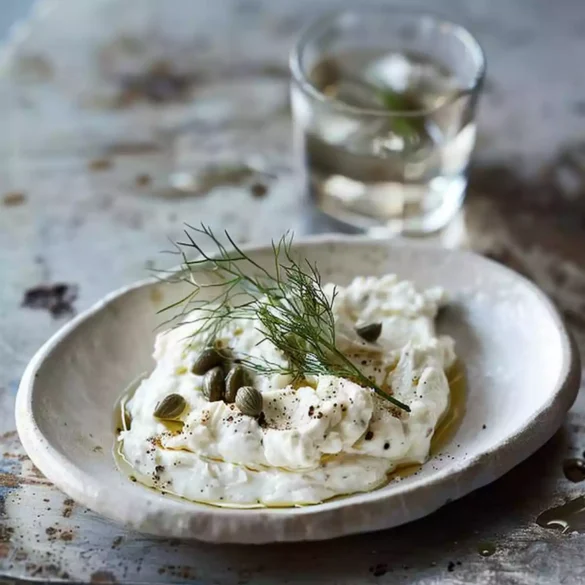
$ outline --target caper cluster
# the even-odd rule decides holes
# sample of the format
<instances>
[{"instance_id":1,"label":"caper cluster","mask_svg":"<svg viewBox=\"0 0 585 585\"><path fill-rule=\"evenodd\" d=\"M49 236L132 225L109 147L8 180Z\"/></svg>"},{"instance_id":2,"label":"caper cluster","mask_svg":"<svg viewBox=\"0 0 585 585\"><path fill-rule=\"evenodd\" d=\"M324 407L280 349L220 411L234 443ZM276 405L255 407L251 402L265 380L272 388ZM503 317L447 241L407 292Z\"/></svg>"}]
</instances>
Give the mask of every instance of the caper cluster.
<instances>
[{"instance_id":1,"label":"caper cluster","mask_svg":"<svg viewBox=\"0 0 585 585\"><path fill-rule=\"evenodd\" d=\"M240 364L233 364L227 355L212 347L205 349L197 356L191 370L196 375L204 376L203 383L203 394L211 402L222 400L226 403L234 403L243 414L250 416L259 416L262 411L262 394L251 386L251 380L248 371Z\"/></svg>"}]
</instances>

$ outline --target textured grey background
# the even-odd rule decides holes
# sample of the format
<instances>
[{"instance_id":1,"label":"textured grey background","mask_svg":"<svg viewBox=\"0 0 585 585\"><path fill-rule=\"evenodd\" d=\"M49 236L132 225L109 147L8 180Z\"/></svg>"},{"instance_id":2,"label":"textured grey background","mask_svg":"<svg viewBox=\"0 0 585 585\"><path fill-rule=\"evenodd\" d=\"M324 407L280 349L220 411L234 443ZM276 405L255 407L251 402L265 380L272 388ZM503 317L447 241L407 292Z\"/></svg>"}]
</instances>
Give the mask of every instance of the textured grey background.
<instances>
[{"instance_id":1,"label":"textured grey background","mask_svg":"<svg viewBox=\"0 0 585 585\"><path fill-rule=\"evenodd\" d=\"M574 532L565 534L536 525L539 513L583 493L585 484L571 482L563 476L563 459L580 456L585 448L585 405L581 395L563 427L543 449L500 480L425 519L394 530L321 543L258 547L217 546L149 538L124 530L70 501L38 474L22 450L14 430L13 403L20 376L31 355L66 319L20 306L26 290L43 283L63 282L80 287L74 310L82 310L114 288L144 276L149 266L159 262L168 237L177 237L185 220L229 229L239 241L266 241L290 228L300 233L328 228L306 210L290 147L286 54L302 23L334 3L255 0L43 0L42 6L0 52L0 480L0 574L6 579L104 583L278 584L283 583L545 584L585 582L583 517L573 516ZM580 0L559 1L421 0L410 4L439 9L469 25L483 43L488 57L488 81L481 106L478 150L465 212L434 239L448 246L468 246L497 258L532 278L558 302L583 352L585 345L585 190L584 186L585 83L581 62L585 53L585 8ZM164 179L173 167L200 171L204 188L199 196L174 198L163 195ZM147 95L153 91L152 64L165 60L170 93L157 105ZM253 197L249 187L258 180L269 187L265 198ZM128 76L142 81L147 91L128 91ZM233 174L209 171L216 165L241 169ZM478 553L488 543L496 552L485 559ZM25 3L0 1L0 9L6 4L20 11ZM165 134L177 128L184 129L176 141ZM95 160L108 161L101 171Z\"/></svg>"},{"instance_id":2,"label":"textured grey background","mask_svg":"<svg viewBox=\"0 0 585 585\"><path fill-rule=\"evenodd\" d=\"M5 39L11 25L15 22L25 18L33 4L35 0L2 0L0 4L0 38Z\"/></svg>"}]
</instances>

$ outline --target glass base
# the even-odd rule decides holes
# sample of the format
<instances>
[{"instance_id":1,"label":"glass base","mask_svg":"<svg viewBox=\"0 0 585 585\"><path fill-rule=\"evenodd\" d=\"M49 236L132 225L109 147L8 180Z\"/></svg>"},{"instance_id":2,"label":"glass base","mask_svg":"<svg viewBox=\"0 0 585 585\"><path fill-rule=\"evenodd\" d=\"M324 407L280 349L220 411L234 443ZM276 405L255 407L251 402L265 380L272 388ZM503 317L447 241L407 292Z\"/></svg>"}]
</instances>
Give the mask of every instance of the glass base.
<instances>
[{"instance_id":1,"label":"glass base","mask_svg":"<svg viewBox=\"0 0 585 585\"><path fill-rule=\"evenodd\" d=\"M441 202L430 210L422 213L405 215L398 217L387 217L378 216L373 213L367 214L362 212L367 206L367 201L362 202L359 210L336 197L317 195L311 189L311 198L320 211L329 217L355 231L359 231L378 235L382 234L393 235L422 236L432 234L442 229L453 219L460 209L464 201L467 182L465 177L458 177L449 181L448 185L439 191Z\"/></svg>"}]
</instances>

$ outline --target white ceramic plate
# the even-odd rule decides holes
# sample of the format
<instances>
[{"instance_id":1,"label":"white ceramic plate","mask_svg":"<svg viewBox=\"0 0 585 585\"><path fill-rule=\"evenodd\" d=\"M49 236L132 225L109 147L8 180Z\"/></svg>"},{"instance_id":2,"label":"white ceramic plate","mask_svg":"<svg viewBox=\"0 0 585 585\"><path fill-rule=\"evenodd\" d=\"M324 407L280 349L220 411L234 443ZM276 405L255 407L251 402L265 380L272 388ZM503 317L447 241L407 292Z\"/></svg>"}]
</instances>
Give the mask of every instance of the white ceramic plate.
<instances>
[{"instance_id":1,"label":"white ceramic plate","mask_svg":"<svg viewBox=\"0 0 585 585\"><path fill-rule=\"evenodd\" d=\"M543 293L527 280L506 268L471 253L426 247L410 243L341 236L328 236L297 241L297 250L318 263L324 278L343 285L357 275L382 275L393 271L423 287L441 285L449 291L453 302L441 318L442 330L455 338L457 354L464 364L468 379L467 412L454 439L416 474L378 490L304 508L246 510L221 509L165 496L129 480L116 469L112 453L114 438L113 405L123 390L137 375L153 367L151 356L158 318L155 310L180 295L180 285L142 282L112 294L65 326L40 349L27 368L17 395L16 416L19 435L34 464L53 482L75 500L118 522L144 532L177 537L193 537L207 541L254 543L328 538L391 527L419 518L501 476L547 441L559 427L579 388L580 361L557 311ZM271 250L266 247L247 250L258 262L270 262Z\"/></svg>"}]
</instances>

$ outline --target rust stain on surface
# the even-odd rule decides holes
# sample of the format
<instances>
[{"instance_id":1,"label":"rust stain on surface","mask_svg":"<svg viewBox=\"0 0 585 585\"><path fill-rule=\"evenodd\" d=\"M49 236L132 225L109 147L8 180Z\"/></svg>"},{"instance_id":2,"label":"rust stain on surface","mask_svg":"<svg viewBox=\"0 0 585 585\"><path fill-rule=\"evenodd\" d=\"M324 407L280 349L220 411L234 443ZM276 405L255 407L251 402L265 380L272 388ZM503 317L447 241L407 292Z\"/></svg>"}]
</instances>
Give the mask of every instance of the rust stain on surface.
<instances>
[{"instance_id":1,"label":"rust stain on surface","mask_svg":"<svg viewBox=\"0 0 585 585\"><path fill-rule=\"evenodd\" d=\"M22 307L47 310L55 318L75 313L73 302L77 299L78 293L78 286L64 283L56 283L51 285L40 285L27 289L24 294L21 304Z\"/></svg>"},{"instance_id":2,"label":"rust stain on surface","mask_svg":"<svg viewBox=\"0 0 585 585\"><path fill-rule=\"evenodd\" d=\"M20 486L23 483L22 478L13 474L4 473L0 473L0 487L13 488Z\"/></svg>"},{"instance_id":3,"label":"rust stain on surface","mask_svg":"<svg viewBox=\"0 0 585 585\"><path fill-rule=\"evenodd\" d=\"M144 141L146 142L118 142L111 144L106 147L106 152L111 156L127 156L149 154L159 152L161 151L161 147L158 143Z\"/></svg>"},{"instance_id":4,"label":"rust stain on surface","mask_svg":"<svg viewBox=\"0 0 585 585\"><path fill-rule=\"evenodd\" d=\"M10 553L11 548L9 543L4 542L0 542L0 559L4 559L8 557Z\"/></svg>"},{"instance_id":5,"label":"rust stain on surface","mask_svg":"<svg viewBox=\"0 0 585 585\"><path fill-rule=\"evenodd\" d=\"M194 74L178 73L169 62L161 60L151 64L144 73L123 76L119 83L120 87L115 106L122 108L129 107L138 102L148 102L152 104L161 104L184 101L192 88L195 78Z\"/></svg>"},{"instance_id":6,"label":"rust stain on surface","mask_svg":"<svg viewBox=\"0 0 585 585\"><path fill-rule=\"evenodd\" d=\"M61 567L55 564L38 564L30 562L26 562L25 569L28 575L32 577L41 577L50 578L56 577L65 580L69 579L69 574L61 569ZM46 578L44 582L49 581Z\"/></svg>"},{"instance_id":7,"label":"rust stain on surface","mask_svg":"<svg viewBox=\"0 0 585 585\"><path fill-rule=\"evenodd\" d=\"M106 571L101 570L93 573L90 578L90 583L93 585L117 585L118 581L113 573Z\"/></svg>"},{"instance_id":8,"label":"rust stain on surface","mask_svg":"<svg viewBox=\"0 0 585 585\"><path fill-rule=\"evenodd\" d=\"M42 473L35 465L31 463L31 472L35 477L39 479L44 480L46 479L44 475ZM48 482L40 482L42 483L46 483L50 485L51 484L47 481Z\"/></svg>"},{"instance_id":9,"label":"rust stain on surface","mask_svg":"<svg viewBox=\"0 0 585 585\"><path fill-rule=\"evenodd\" d=\"M4 452L1 456L5 459L15 459L19 461L25 461L29 459L27 455L23 454L19 454L7 452Z\"/></svg>"},{"instance_id":10,"label":"rust stain on surface","mask_svg":"<svg viewBox=\"0 0 585 585\"><path fill-rule=\"evenodd\" d=\"M202 174L199 180L196 191L197 193L204 194L212 190L217 187L226 186L240 186L254 176L256 171L245 164L229 166L229 165L208 168Z\"/></svg>"},{"instance_id":11,"label":"rust stain on surface","mask_svg":"<svg viewBox=\"0 0 585 585\"><path fill-rule=\"evenodd\" d=\"M144 187L150 184L151 180L151 176L145 173L143 173L138 175L137 176L135 180L137 186Z\"/></svg>"},{"instance_id":12,"label":"rust stain on surface","mask_svg":"<svg viewBox=\"0 0 585 585\"><path fill-rule=\"evenodd\" d=\"M265 196L268 192L268 190L267 186L262 183L253 183L250 188L251 192L254 197L261 198Z\"/></svg>"},{"instance_id":13,"label":"rust stain on surface","mask_svg":"<svg viewBox=\"0 0 585 585\"><path fill-rule=\"evenodd\" d=\"M26 196L24 192L15 191L13 192L6 193L3 197L2 201L4 206L10 207L14 207L22 205L26 202Z\"/></svg>"},{"instance_id":14,"label":"rust stain on surface","mask_svg":"<svg viewBox=\"0 0 585 585\"><path fill-rule=\"evenodd\" d=\"M52 485L49 481L41 479L30 478L8 473L0 473L0 487L9 488L14 488L18 487L22 485L46 485L50 486Z\"/></svg>"},{"instance_id":15,"label":"rust stain on surface","mask_svg":"<svg viewBox=\"0 0 585 585\"><path fill-rule=\"evenodd\" d=\"M196 577L195 569L193 567L186 565L163 565L158 570L159 575L167 575L174 578L191 579Z\"/></svg>"},{"instance_id":16,"label":"rust stain on surface","mask_svg":"<svg viewBox=\"0 0 585 585\"><path fill-rule=\"evenodd\" d=\"M68 498L63 501L64 507L62 513L63 517L68 518L71 516L75 503L72 499Z\"/></svg>"},{"instance_id":17,"label":"rust stain on surface","mask_svg":"<svg viewBox=\"0 0 585 585\"><path fill-rule=\"evenodd\" d=\"M38 83L47 82L53 79L54 75L54 71L52 63L43 55L34 53L20 55L15 62L13 72L18 80L29 82Z\"/></svg>"},{"instance_id":18,"label":"rust stain on surface","mask_svg":"<svg viewBox=\"0 0 585 585\"><path fill-rule=\"evenodd\" d=\"M95 159L88 162L88 168L93 171L102 171L110 169L113 165L111 160L104 158L99 159Z\"/></svg>"},{"instance_id":19,"label":"rust stain on surface","mask_svg":"<svg viewBox=\"0 0 585 585\"><path fill-rule=\"evenodd\" d=\"M50 526L45 529L45 533L47 534L49 542L53 542L57 540L61 540L65 542L69 542L73 540L75 536L74 530L64 530L57 526Z\"/></svg>"},{"instance_id":20,"label":"rust stain on surface","mask_svg":"<svg viewBox=\"0 0 585 585\"><path fill-rule=\"evenodd\" d=\"M60 535L60 539L63 541L68 542L72 541L74 538L74 532L71 530L63 532Z\"/></svg>"},{"instance_id":21,"label":"rust stain on surface","mask_svg":"<svg viewBox=\"0 0 585 585\"><path fill-rule=\"evenodd\" d=\"M14 529L10 527L4 525L0 525L0 559L8 557L10 553L11 549L10 541L13 535Z\"/></svg>"}]
</instances>

